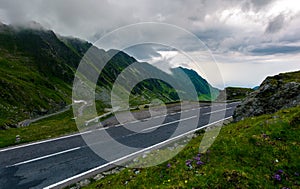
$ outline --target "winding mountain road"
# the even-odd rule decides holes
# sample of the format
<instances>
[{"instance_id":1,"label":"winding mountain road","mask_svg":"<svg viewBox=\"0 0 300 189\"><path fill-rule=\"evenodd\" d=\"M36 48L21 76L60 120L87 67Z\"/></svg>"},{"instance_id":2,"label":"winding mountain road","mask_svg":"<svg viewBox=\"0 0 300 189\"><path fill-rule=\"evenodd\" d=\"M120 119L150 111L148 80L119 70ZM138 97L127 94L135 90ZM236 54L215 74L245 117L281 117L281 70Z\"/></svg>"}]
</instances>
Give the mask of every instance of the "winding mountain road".
<instances>
[{"instance_id":1,"label":"winding mountain road","mask_svg":"<svg viewBox=\"0 0 300 189\"><path fill-rule=\"evenodd\" d=\"M162 145L168 141L179 138L187 133L191 133L199 129L204 128L214 123L227 119L232 116L234 110L239 103L222 104L190 109L164 115L155 116L148 119L131 122L126 124L126 126L118 125L101 128L67 136L8 148L0 149L0 188L6 189L43 188L59 188L77 180L87 175L91 175L102 170L110 168L115 163L129 159L134 155L144 151L145 148L149 150L158 144ZM83 138L87 138L96 148L101 150L105 158L102 158L90 149ZM115 144L116 142L128 146L131 150L125 149ZM196 127L191 125L197 123Z\"/></svg>"}]
</instances>

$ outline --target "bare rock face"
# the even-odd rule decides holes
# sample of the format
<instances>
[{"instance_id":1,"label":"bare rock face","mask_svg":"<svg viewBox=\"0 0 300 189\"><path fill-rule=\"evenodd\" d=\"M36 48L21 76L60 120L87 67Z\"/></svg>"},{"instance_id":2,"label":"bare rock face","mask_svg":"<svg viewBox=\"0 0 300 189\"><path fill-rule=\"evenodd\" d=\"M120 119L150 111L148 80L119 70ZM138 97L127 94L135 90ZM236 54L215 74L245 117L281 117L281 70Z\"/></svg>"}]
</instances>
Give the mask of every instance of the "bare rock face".
<instances>
[{"instance_id":1,"label":"bare rock face","mask_svg":"<svg viewBox=\"0 0 300 189\"><path fill-rule=\"evenodd\" d=\"M300 104L300 84L299 79L300 71L296 72L288 73L288 75L284 74L277 75L273 77L267 77L260 86L259 89L249 94L236 109L233 116L234 121L238 121L242 120L247 117L258 116L264 114L268 114L273 113L281 109L285 108L294 107ZM290 76L294 73L295 78L292 80Z\"/></svg>"}]
</instances>

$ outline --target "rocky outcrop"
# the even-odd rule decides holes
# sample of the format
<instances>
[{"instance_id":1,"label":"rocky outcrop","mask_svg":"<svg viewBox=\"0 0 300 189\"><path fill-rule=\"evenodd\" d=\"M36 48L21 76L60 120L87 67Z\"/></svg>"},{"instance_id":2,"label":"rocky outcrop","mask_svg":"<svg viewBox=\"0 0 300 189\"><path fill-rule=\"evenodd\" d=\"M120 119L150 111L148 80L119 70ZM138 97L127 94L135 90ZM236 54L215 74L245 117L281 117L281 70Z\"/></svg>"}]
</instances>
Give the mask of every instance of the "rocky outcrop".
<instances>
[{"instance_id":1,"label":"rocky outcrop","mask_svg":"<svg viewBox=\"0 0 300 189\"><path fill-rule=\"evenodd\" d=\"M243 120L244 118L249 117L273 113L281 109L292 107L300 105L300 71L296 72L290 73L276 75L276 76L266 78L257 90L249 94L236 109L233 116L235 122L236 121Z\"/></svg>"}]
</instances>

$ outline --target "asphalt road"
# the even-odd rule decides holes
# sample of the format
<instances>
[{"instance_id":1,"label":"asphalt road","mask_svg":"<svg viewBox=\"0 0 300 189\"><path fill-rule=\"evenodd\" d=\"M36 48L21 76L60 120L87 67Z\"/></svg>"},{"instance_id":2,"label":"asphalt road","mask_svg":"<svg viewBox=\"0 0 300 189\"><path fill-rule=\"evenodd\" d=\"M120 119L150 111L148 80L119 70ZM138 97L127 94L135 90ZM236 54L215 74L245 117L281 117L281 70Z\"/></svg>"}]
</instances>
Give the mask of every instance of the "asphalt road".
<instances>
[{"instance_id":1,"label":"asphalt road","mask_svg":"<svg viewBox=\"0 0 300 189\"><path fill-rule=\"evenodd\" d=\"M23 188L42 188L50 186L58 186L58 182L62 183L67 179L83 173L100 166L106 165L111 161L115 161L145 148L149 148L158 143L163 143L167 140L204 126L210 123L218 121L232 116L234 110L238 103L231 103L226 105L219 105L203 107L195 109L185 110L180 112L157 116L143 120L137 121L123 125L118 125L107 128L101 128L83 133L83 137L79 134L71 135L54 139L4 149L0 149L0 188L6 189ZM93 148L101 152L100 154L96 154L86 143L84 137ZM119 145L128 146L128 149Z\"/></svg>"}]
</instances>

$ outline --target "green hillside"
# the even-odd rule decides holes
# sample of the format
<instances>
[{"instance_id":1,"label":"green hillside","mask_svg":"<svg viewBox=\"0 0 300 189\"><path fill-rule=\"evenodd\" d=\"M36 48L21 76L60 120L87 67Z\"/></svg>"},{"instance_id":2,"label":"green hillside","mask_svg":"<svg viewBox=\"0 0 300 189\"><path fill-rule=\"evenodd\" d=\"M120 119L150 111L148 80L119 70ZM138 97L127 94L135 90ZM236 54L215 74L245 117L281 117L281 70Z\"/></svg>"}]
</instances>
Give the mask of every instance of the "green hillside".
<instances>
[{"instance_id":1,"label":"green hillside","mask_svg":"<svg viewBox=\"0 0 300 189\"><path fill-rule=\"evenodd\" d=\"M281 73L278 75L276 75L272 77L269 77L266 79L279 80L285 83L291 82L295 82L300 83L300 71L297 71L293 72Z\"/></svg>"},{"instance_id":2,"label":"green hillside","mask_svg":"<svg viewBox=\"0 0 300 189\"><path fill-rule=\"evenodd\" d=\"M53 32L49 31L21 30L3 25L0 29L0 88L1 92L0 97L0 126L4 127L9 126L13 126L20 120L31 117L56 111L60 109L66 105L71 103L70 97L71 93L71 85L73 78L73 70L81 58L71 51L58 39Z\"/></svg>"},{"instance_id":3,"label":"green hillside","mask_svg":"<svg viewBox=\"0 0 300 189\"><path fill-rule=\"evenodd\" d=\"M82 40L70 37L62 37L49 30L24 28L5 25L0 25L0 129L5 129L13 127L18 127L18 122L28 119L51 113L61 109L71 103L72 87L74 75L82 57L92 44ZM127 67L137 61L125 53L114 50L106 51L93 47L94 52L98 60L108 60L98 79L96 92L97 108L99 113L103 112L105 107L110 107L110 91L118 75ZM161 80L154 79L150 79L139 83L133 90L125 89L124 93L131 93L130 104L134 105L150 103L152 99L157 98L165 102L178 101L178 95L174 89L169 85ZM180 68L183 71L190 77L197 90L197 94L201 100L211 100L218 91L212 87L213 94L208 90L211 86L194 71ZM159 75L163 78L167 78L175 81L180 86L186 87L186 82L168 74L147 63L140 63L140 71L131 70L132 76L136 74L144 75L154 73ZM177 74L178 70L174 70Z\"/></svg>"},{"instance_id":4,"label":"green hillside","mask_svg":"<svg viewBox=\"0 0 300 189\"><path fill-rule=\"evenodd\" d=\"M198 96L199 96L199 100L209 101L211 100L215 100L219 94L219 89L215 88L208 83L205 79L198 75L199 74L195 71L194 70L181 67L177 67L179 68L174 68L172 71L174 76L177 77L181 75L180 72L184 71L182 72L184 73L188 76L191 81L193 85L193 86L190 87L194 87L197 92ZM179 80L185 80L183 79L179 78L181 79Z\"/></svg>"}]
</instances>

